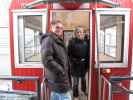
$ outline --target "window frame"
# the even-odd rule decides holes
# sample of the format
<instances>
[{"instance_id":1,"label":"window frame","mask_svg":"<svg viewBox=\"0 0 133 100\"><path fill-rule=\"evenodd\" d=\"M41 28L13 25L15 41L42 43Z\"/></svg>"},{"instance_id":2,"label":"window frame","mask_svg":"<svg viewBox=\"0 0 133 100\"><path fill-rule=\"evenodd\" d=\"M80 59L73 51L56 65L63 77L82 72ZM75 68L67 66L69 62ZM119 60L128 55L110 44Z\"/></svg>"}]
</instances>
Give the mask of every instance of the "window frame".
<instances>
[{"instance_id":1,"label":"window frame","mask_svg":"<svg viewBox=\"0 0 133 100\"><path fill-rule=\"evenodd\" d=\"M43 66L40 60L40 62L25 62L23 57L22 60L23 58L22 63L19 62L20 58L19 53L20 52L19 49L19 36L18 38L19 34L18 30L19 26L18 24L19 22L19 16L29 16L27 15L31 16L29 15L34 16L35 14L35 16L39 15L42 16L42 32L45 33L46 33L47 29L47 16L48 10L46 9L21 9L23 10L17 9L19 10L12 10L13 14L13 27L14 41L13 40L14 44L14 49L15 47L14 51L14 55L15 67L18 68L42 68ZM24 50L23 46L22 49L24 51ZM23 20L22 18L21 22ZM24 54L24 52L23 52L23 56Z\"/></svg>"},{"instance_id":2,"label":"window frame","mask_svg":"<svg viewBox=\"0 0 133 100\"><path fill-rule=\"evenodd\" d=\"M128 67L128 55L129 39L129 31L130 15L130 9L128 8L97 8L96 11L96 30L95 45L96 43L95 48L96 48L95 51L96 67L97 68L98 66L97 65L101 66L99 67L102 68L124 68ZM123 59L121 63L117 62L113 63L114 62L103 62L98 61L99 59L98 51L97 46L98 48L97 42L96 40L98 36L97 36L100 32L100 15L124 15L125 19L124 30L124 35L123 33L124 37L123 36L124 40L124 45L122 46L123 48L123 56L122 60ZM99 62L99 64L97 63Z\"/></svg>"}]
</instances>

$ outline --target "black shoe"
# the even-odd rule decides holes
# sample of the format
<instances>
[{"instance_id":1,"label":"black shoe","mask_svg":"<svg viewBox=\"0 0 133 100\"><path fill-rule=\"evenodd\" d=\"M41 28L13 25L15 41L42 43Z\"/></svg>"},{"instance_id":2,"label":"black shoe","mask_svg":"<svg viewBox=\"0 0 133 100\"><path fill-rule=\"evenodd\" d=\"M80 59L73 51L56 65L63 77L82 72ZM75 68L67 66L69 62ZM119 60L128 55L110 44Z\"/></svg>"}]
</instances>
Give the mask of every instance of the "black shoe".
<instances>
[{"instance_id":1,"label":"black shoe","mask_svg":"<svg viewBox=\"0 0 133 100\"><path fill-rule=\"evenodd\" d=\"M78 92L74 92L73 90L73 95L74 97L78 97L79 95L79 93Z\"/></svg>"},{"instance_id":2,"label":"black shoe","mask_svg":"<svg viewBox=\"0 0 133 100\"><path fill-rule=\"evenodd\" d=\"M73 95L74 97L78 97L79 95L78 89L74 89L76 90L73 90Z\"/></svg>"}]
</instances>

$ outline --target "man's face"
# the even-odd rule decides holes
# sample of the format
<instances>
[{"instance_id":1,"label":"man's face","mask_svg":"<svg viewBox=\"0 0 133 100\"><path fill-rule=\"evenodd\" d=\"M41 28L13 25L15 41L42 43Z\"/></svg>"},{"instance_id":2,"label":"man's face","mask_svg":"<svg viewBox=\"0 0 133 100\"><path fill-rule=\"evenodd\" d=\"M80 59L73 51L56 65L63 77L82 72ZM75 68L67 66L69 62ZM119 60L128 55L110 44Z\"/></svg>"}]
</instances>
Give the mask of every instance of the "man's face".
<instances>
[{"instance_id":1,"label":"man's face","mask_svg":"<svg viewBox=\"0 0 133 100\"><path fill-rule=\"evenodd\" d=\"M52 31L57 35L60 37L64 36L63 35L63 25L60 23L55 24L52 28Z\"/></svg>"}]
</instances>

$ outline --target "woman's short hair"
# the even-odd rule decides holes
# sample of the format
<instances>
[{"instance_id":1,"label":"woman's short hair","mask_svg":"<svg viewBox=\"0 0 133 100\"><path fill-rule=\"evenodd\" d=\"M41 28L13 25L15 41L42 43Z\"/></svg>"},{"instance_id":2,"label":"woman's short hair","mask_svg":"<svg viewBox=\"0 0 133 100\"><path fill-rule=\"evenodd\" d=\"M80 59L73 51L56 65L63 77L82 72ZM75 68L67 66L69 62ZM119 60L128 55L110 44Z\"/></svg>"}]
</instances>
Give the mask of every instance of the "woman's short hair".
<instances>
[{"instance_id":1,"label":"woman's short hair","mask_svg":"<svg viewBox=\"0 0 133 100\"><path fill-rule=\"evenodd\" d=\"M74 31L74 34L78 33L76 32L81 32L83 29L83 27L81 26L77 26Z\"/></svg>"}]
</instances>

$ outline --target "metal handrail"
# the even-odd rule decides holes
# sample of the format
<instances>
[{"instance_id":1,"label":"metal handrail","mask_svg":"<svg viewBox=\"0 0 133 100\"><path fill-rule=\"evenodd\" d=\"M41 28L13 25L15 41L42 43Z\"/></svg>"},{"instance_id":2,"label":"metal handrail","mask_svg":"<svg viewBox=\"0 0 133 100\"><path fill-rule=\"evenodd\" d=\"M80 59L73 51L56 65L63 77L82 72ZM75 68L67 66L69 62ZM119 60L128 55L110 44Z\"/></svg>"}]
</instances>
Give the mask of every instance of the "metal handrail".
<instances>
[{"instance_id":1,"label":"metal handrail","mask_svg":"<svg viewBox=\"0 0 133 100\"><path fill-rule=\"evenodd\" d=\"M121 84L117 84L117 86L123 90L123 92L127 93L128 94L133 94L133 90L130 90L127 88L121 83L119 82L121 82L127 80L133 80L133 76L111 76L110 79L111 84L113 84L120 83Z\"/></svg>"},{"instance_id":2,"label":"metal handrail","mask_svg":"<svg viewBox=\"0 0 133 100\"><path fill-rule=\"evenodd\" d=\"M105 77L103 75L101 75L101 81L103 78L104 82L106 82L109 88L109 95L108 95L108 100L112 100L112 85L110 81ZM101 84L102 85L102 84ZM102 87L102 86L101 87Z\"/></svg>"},{"instance_id":3,"label":"metal handrail","mask_svg":"<svg viewBox=\"0 0 133 100\"><path fill-rule=\"evenodd\" d=\"M50 90L47 84L48 80L47 79L46 80L44 76L42 83L41 84L41 91L42 97L41 95L41 100L50 100Z\"/></svg>"},{"instance_id":4,"label":"metal handrail","mask_svg":"<svg viewBox=\"0 0 133 100\"><path fill-rule=\"evenodd\" d=\"M40 97L41 96L40 93L40 81L39 77L35 76L0 76L0 80L10 80L21 81L19 82L27 80L36 81L36 87L37 89L36 88L37 97L38 99L36 100L41 100ZM13 91L15 92L11 91L6 91L2 90L4 91L1 90L1 92L6 93L11 93L9 92L14 93L18 93L16 92L18 91ZM21 94L26 94L25 92L21 91L18 92L20 95ZM28 95L30 93L27 92Z\"/></svg>"},{"instance_id":5,"label":"metal handrail","mask_svg":"<svg viewBox=\"0 0 133 100\"><path fill-rule=\"evenodd\" d=\"M116 89L117 87L122 90L119 93L123 93L123 92L128 94L133 94L133 90L130 90L127 88L121 83L120 82L124 81L124 80L133 80L133 77L132 76L111 76L109 80L105 76L101 75L101 82L100 83L102 85L102 79L104 82L107 83L108 86L108 100L112 100L112 95L114 90L112 89L113 88L113 86L116 86ZM117 83L118 83L118 84ZM119 83L120 83L120 84ZM102 86L101 87L102 87ZM101 91L102 91L102 90Z\"/></svg>"},{"instance_id":6,"label":"metal handrail","mask_svg":"<svg viewBox=\"0 0 133 100\"><path fill-rule=\"evenodd\" d=\"M133 80L133 76L111 76L110 79L111 83L113 81L118 81L129 80Z\"/></svg>"}]
</instances>

